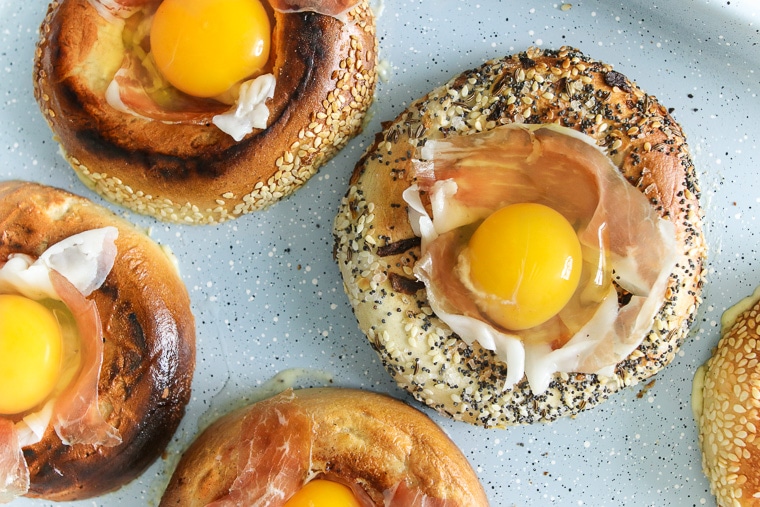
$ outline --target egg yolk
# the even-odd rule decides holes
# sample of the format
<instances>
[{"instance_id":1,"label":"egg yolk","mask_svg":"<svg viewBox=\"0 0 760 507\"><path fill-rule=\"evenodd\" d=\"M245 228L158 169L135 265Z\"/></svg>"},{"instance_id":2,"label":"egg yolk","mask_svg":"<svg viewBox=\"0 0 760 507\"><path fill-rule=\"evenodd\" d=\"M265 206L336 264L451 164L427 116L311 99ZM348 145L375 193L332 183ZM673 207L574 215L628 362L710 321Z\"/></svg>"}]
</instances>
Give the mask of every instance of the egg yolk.
<instances>
[{"instance_id":1,"label":"egg yolk","mask_svg":"<svg viewBox=\"0 0 760 507\"><path fill-rule=\"evenodd\" d=\"M199 97L214 97L225 92L237 83L261 71L268 61L271 40L269 16L259 0L163 0L156 12L151 26L150 37L151 50L159 71L173 86L186 93Z\"/></svg>"},{"instance_id":2,"label":"egg yolk","mask_svg":"<svg viewBox=\"0 0 760 507\"><path fill-rule=\"evenodd\" d=\"M19 414L34 407L46 399L56 385L61 370L62 336L59 325L52 312L40 303L18 295L0 295L0 414Z\"/></svg>"},{"instance_id":3,"label":"egg yolk","mask_svg":"<svg viewBox=\"0 0 760 507\"><path fill-rule=\"evenodd\" d=\"M350 488L342 484L327 480L317 479L311 481L306 484L285 503L284 507L359 507L361 506Z\"/></svg>"},{"instance_id":4,"label":"egg yolk","mask_svg":"<svg viewBox=\"0 0 760 507\"><path fill-rule=\"evenodd\" d=\"M549 207L534 203L522 203L504 207L490 215L476 230L468 243L468 253L471 282L477 290L486 293L488 302L482 309L494 321L507 329L516 330L526 329L542 324L558 313L571 298L579 283L582 261L581 247L576 232L570 224L560 213Z\"/></svg>"}]
</instances>

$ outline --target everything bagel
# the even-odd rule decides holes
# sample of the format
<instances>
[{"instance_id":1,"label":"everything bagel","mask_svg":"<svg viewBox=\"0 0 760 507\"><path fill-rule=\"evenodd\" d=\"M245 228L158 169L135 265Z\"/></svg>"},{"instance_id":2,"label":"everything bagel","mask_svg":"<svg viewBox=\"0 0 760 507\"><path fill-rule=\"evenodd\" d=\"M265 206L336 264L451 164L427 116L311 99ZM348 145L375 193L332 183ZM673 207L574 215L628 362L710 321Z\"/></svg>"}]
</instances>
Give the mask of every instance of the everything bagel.
<instances>
[{"instance_id":1,"label":"everything bagel","mask_svg":"<svg viewBox=\"0 0 760 507\"><path fill-rule=\"evenodd\" d=\"M646 379L670 363L685 337L700 301L705 248L697 178L683 132L664 106L620 73L572 48L564 47L558 50L535 49L487 62L456 77L413 103L392 122L387 122L356 167L334 223L335 253L347 294L361 328L397 383L429 406L453 418L488 427L549 421L592 407L620 389ZM670 231L666 240L672 256L656 299L643 304L654 315L650 322L637 321L642 339L632 344L625 332L612 341L599 340L596 356L625 350L624 355L601 368L589 354L585 362L596 365L577 372L572 366L551 370L537 350L543 348L567 364L578 360L552 338L534 341L493 339L493 334L513 335L496 324L468 336L456 332L435 312L420 274L428 269L421 248L428 240L417 231L426 227L410 221L410 209L436 236L440 231L426 220L452 199L469 197L476 211L451 212L454 222L482 213L480 206L505 179L514 178L521 193L541 202L562 194L573 199L599 193L601 179L625 181L618 185L633 201L632 187L651 219L627 221L637 228L645 222ZM553 156L577 170L573 176L551 177L533 173L532 157L555 145ZM453 180L475 174L486 180L480 188L466 181L434 203L432 194L450 183L438 181L429 186L430 168L447 170ZM606 300L613 315L629 313L632 289L623 290L609 271L605 283L617 289ZM587 187L574 186L586 176L583 159L599 159L614 169L603 169ZM505 164L524 151L524 167L514 173L489 173L489 160ZM520 369L507 368L507 357L545 383L532 388ZM477 151L513 139L517 140L520 150ZM645 253L649 245L638 245L628 231L626 249ZM459 285L443 285L438 296L465 291ZM548 196L535 185L537 177L553 190ZM464 151L487 163L475 168ZM614 208L627 209L615 200L606 204L615 219ZM485 312L473 307L467 317ZM459 297L468 305L472 296Z\"/></svg>"}]
</instances>

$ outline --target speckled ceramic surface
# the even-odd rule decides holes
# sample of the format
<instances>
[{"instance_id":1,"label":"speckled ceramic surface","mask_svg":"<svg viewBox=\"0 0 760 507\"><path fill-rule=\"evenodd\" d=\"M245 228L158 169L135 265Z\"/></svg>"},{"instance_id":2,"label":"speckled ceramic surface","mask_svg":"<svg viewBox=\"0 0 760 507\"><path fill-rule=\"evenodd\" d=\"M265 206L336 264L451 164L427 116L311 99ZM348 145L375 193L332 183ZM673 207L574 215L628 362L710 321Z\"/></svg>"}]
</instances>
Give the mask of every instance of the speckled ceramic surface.
<instances>
[{"instance_id":1,"label":"speckled ceramic surface","mask_svg":"<svg viewBox=\"0 0 760 507\"><path fill-rule=\"evenodd\" d=\"M175 226L126 213L127 218L151 230L152 237L174 250L191 296L198 327L198 363L189 410L164 459L153 466L140 478L114 494L69 505L155 505L179 453L208 421L244 400L253 401L277 389L276 374L283 384L348 386L379 391L407 400L406 394L395 387L357 327L332 258L332 222L352 168L384 121L394 118L407 104L460 72L492 58L524 50L532 44L546 48L573 45L595 58L612 64L671 109L687 133L701 181L710 253L709 277L699 318L678 358L651 383L623 391L598 408L552 424L489 431L431 414L470 458L494 506L562 505L575 506L715 506L704 476L690 404L691 379L717 342L720 313L760 283L757 267L760 196L760 6L752 0L669 2L654 4L644 1L516 2L441 0L387 0L376 4L381 54L388 73L379 85L368 128L296 194L265 211L215 227ZM104 203L77 180L61 157L32 96L31 67L38 26L46 10L46 1L18 2L0 2L0 96L0 179L22 178L60 187ZM47 505L42 501L18 500L17 505Z\"/></svg>"}]
</instances>

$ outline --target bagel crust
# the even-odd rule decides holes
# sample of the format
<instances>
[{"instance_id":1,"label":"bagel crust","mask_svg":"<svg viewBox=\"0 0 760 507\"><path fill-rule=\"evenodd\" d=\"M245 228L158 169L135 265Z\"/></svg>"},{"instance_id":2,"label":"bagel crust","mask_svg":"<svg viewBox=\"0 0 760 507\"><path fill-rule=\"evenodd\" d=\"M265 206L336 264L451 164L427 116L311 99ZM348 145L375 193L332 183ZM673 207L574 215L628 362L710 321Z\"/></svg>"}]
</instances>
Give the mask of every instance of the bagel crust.
<instances>
[{"instance_id":1,"label":"bagel crust","mask_svg":"<svg viewBox=\"0 0 760 507\"><path fill-rule=\"evenodd\" d=\"M721 336L716 349L706 364L699 368L695 377L693 397L693 406L698 427L703 467L719 505L726 507L760 506L760 451L756 437L760 421L760 367L756 353L760 336L760 289L725 313L722 322Z\"/></svg>"},{"instance_id":2,"label":"bagel crust","mask_svg":"<svg viewBox=\"0 0 760 507\"><path fill-rule=\"evenodd\" d=\"M161 247L126 221L86 199L55 188L17 181L0 182L0 259L5 260L14 252L37 257L49 246L80 232L107 226L118 227L117 254L113 268L102 286L88 298L95 302L101 320L104 341L103 360L98 383L99 409L106 422L118 430L123 442L113 447L85 445L64 445L50 424L41 441L22 449L30 471L31 486L26 496L56 501L83 499L115 490L139 475L162 453L179 424L189 400L195 361L195 326L188 295L173 262Z\"/></svg>"},{"instance_id":3,"label":"bagel crust","mask_svg":"<svg viewBox=\"0 0 760 507\"><path fill-rule=\"evenodd\" d=\"M558 50L535 49L488 62L456 77L415 102L391 122L386 123L356 167L334 223L335 253L347 294L361 328L396 382L425 404L453 418L488 427L551 421L594 406L620 389L647 379L670 362L685 338L700 301L705 248L697 178L682 129L658 101L609 65L596 61L573 48L565 47ZM512 388L505 389L506 364L476 342L469 346L435 315L430 308L424 288L411 271L420 255L420 242L410 225L402 193L412 184L412 161L427 141L487 131L509 123L558 124L593 137L629 182L642 191L662 218L675 224L678 257L661 309L641 345L615 368L614 376L579 373L556 373L548 389L538 396L532 392L525 377Z\"/></svg>"},{"instance_id":4,"label":"bagel crust","mask_svg":"<svg viewBox=\"0 0 760 507\"><path fill-rule=\"evenodd\" d=\"M437 425L423 413L386 395L346 388L313 388L286 391L272 398L237 410L219 419L206 429L184 453L161 501L160 506L202 506L226 496L238 474L239 456L249 451L253 455L266 454L273 441L286 440L288 451L276 467L287 468L291 450L295 454L290 428L299 417L306 423L294 430L310 441L307 470L309 478L326 477L348 485L357 485L368 497L372 505L385 506L383 493L393 493L398 485L405 482L417 501L416 493L424 494L429 505L441 505L477 507L488 505L484 490L465 456ZM247 417L265 417L276 413L277 425L257 425L255 444L245 438L243 427ZM246 472L265 481L265 472L245 468ZM282 490L282 504L296 491ZM252 498L253 505L259 505L260 498ZM268 469L272 463L262 463Z\"/></svg>"},{"instance_id":5,"label":"bagel crust","mask_svg":"<svg viewBox=\"0 0 760 507\"><path fill-rule=\"evenodd\" d=\"M275 96L266 103L270 115L265 129L256 129L238 142L212 124L166 123L115 110L105 99L106 90L121 62L124 49L120 24L101 16L91 0L53 0L41 28L34 63L34 95L68 162L86 185L114 203L166 221L186 223L218 223L267 206L300 187L362 128L363 119L373 97L375 84L376 46L374 16L365 0L348 12L345 23L331 16L309 13L273 14L271 67L276 80Z\"/></svg>"}]
</instances>

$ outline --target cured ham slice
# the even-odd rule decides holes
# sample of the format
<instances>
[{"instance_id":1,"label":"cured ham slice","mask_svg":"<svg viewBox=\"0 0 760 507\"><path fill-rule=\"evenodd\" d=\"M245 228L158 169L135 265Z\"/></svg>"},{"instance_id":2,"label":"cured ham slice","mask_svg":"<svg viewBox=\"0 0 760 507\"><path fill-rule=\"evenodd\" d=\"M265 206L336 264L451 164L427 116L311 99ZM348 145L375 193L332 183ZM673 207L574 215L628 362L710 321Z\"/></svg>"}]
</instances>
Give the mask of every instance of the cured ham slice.
<instances>
[{"instance_id":1,"label":"cured ham slice","mask_svg":"<svg viewBox=\"0 0 760 507\"><path fill-rule=\"evenodd\" d=\"M94 302L86 299L62 275L52 270L50 275L57 293L75 319L80 339L81 368L76 377L57 398L53 415L54 428L63 443L68 445L83 444L110 446L118 445L121 441L118 431L105 421L98 408L98 383L103 357L103 342L101 322Z\"/></svg>"},{"instance_id":2,"label":"cured ham slice","mask_svg":"<svg viewBox=\"0 0 760 507\"><path fill-rule=\"evenodd\" d=\"M343 483L351 489L361 507L375 507L381 500L383 507L445 507L462 505L457 501L432 498L423 493L421 488L404 480L384 491L367 491L368 484L360 480L354 482L340 476L340 470L315 472L312 461L313 455L323 453L325 443L318 437L320 423L293 390L288 390L274 397L251 405L243 416L236 444L240 450L238 454L236 478L225 495L209 504L208 507L224 507L242 505L258 507L282 507L305 483L317 478ZM343 439L358 454L352 457L356 460L369 459L361 450L361 442L368 434L352 435L356 429L352 426L345 428L331 426L327 431L341 433L342 437L330 441L334 443Z\"/></svg>"},{"instance_id":3,"label":"cured ham slice","mask_svg":"<svg viewBox=\"0 0 760 507\"><path fill-rule=\"evenodd\" d=\"M0 417L0 503L6 503L27 492L29 485L29 471L21 449L15 429L15 425L12 421Z\"/></svg>"},{"instance_id":4,"label":"cured ham slice","mask_svg":"<svg viewBox=\"0 0 760 507\"><path fill-rule=\"evenodd\" d=\"M296 12L314 12L320 14L332 16L345 21L345 15L360 2L357 0L268 0L274 10L285 13Z\"/></svg>"},{"instance_id":5,"label":"cured ham slice","mask_svg":"<svg viewBox=\"0 0 760 507\"><path fill-rule=\"evenodd\" d=\"M293 402L295 398L291 390L273 398L254 405L244 419L242 426L241 443L242 449L238 464L238 474L227 495L223 498L210 504L209 507L230 507L240 505L279 507L306 482L309 473L312 438L311 421L304 411Z\"/></svg>"},{"instance_id":6,"label":"cured ham slice","mask_svg":"<svg viewBox=\"0 0 760 507\"><path fill-rule=\"evenodd\" d=\"M661 219L643 194L622 177L606 155L577 132L557 126L527 126L509 125L484 133L427 143L415 165L417 184L405 192L413 227L422 240L423 256L414 269L417 277L425 283L432 309L464 340L494 351L509 365L505 388L510 388L526 374L534 394L545 391L555 371L612 374L612 369L641 343L661 305L676 255L674 224ZM583 249L583 271L580 286L566 307L546 323L521 332L503 329L483 315L457 269L458 257L478 223L498 209L518 202L535 202L552 207L574 225ZM631 295L627 304L619 308L613 274L615 284Z\"/></svg>"},{"instance_id":7,"label":"cured ham slice","mask_svg":"<svg viewBox=\"0 0 760 507\"><path fill-rule=\"evenodd\" d=\"M145 66L145 60L132 53L126 53L121 68L117 71L106 92L106 100L115 108L129 114L140 117L174 124L208 124L215 115L225 112L230 106L215 100L192 97L174 88L153 68Z\"/></svg>"}]
</instances>

